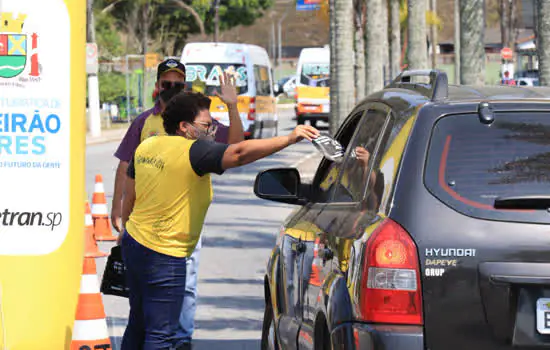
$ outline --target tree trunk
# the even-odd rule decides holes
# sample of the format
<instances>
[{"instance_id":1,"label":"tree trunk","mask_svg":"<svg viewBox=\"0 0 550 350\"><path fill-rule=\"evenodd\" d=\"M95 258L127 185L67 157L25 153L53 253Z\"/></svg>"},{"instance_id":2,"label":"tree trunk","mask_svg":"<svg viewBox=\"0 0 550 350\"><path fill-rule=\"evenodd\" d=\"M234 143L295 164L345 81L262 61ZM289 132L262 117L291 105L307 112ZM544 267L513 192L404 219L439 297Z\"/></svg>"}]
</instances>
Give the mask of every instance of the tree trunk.
<instances>
[{"instance_id":1,"label":"tree trunk","mask_svg":"<svg viewBox=\"0 0 550 350\"><path fill-rule=\"evenodd\" d=\"M336 63L337 59L336 58L336 23L335 2L338 0L328 0L329 4L329 32L330 54L330 105L329 128L330 135L335 135L339 127L339 123L337 115L338 103L338 96L337 91L338 87L336 83L337 74Z\"/></svg>"},{"instance_id":2,"label":"tree trunk","mask_svg":"<svg viewBox=\"0 0 550 350\"><path fill-rule=\"evenodd\" d=\"M367 66L366 71L367 75L366 86L366 94L368 95L383 88L383 58L384 60L383 50L388 48L383 46L383 42L382 38L384 33L388 28L383 26L382 9L383 0L367 0L367 16L366 31L367 35L366 42L366 49L368 53Z\"/></svg>"},{"instance_id":3,"label":"tree trunk","mask_svg":"<svg viewBox=\"0 0 550 350\"><path fill-rule=\"evenodd\" d=\"M461 83L468 85L484 85L485 81L485 59L484 36L485 25L484 16L484 0L460 0L461 34Z\"/></svg>"},{"instance_id":4,"label":"tree trunk","mask_svg":"<svg viewBox=\"0 0 550 350\"><path fill-rule=\"evenodd\" d=\"M500 18L501 42L503 47L507 46L509 42L508 29L509 31L508 20L508 15L507 11L508 7L506 6L508 2L508 0L499 0L499 12Z\"/></svg>"},{"instance_id":5,"label":"tree trunk","mask_svg":"<svg viewBox=\"0 0 550 350\"><path fill-rule=\"evenodd\" d=\"M382 62L382 87L389 76L390 65L389 46L389 24L388 20L389 16L388 11L388 0L381 0L381 6L380 4L381 14L381 22L382 22L380 30L381 38L382 52L381 50Z\"/></svg>"},{"instance_id":6,"label":"tree trunk","mask_svg":"<svg viewBox=\"0 0 550 350\"><path fill-rule=\"evenodd\" d=\"M538 15L537 18L537 42L536 44L539 63L540 85L543 86L550 86L550 0L538 0L536 3Z\"/></svg>"},{"instance_id":7,"label":"tree trunk","mask_svg":"<svg viewBox=\"0 0 550 350\"><path fill-rule=\"evenodd\" d=\"M437 42L438 44L437 29L438 31L436 24L432 24L430 27L431 37L431 44L432 50L431 55L432 55L431 59L432 61L431 66L432 64L432 69L436 69L437 67ZM437 14L437 7L436 5L437 1L435 0L431 0L431 10L436 16Z\"/></svg>"},{"instance_id":8,"label":"tree trunk","mask_svg":"<svg viewBox=\"0 0 550 350\"><path fill-rule=\"evenodd\" d=\"M400 0L389 0L390 4L390 75L389 79L394 79L398 75L401 70L400 64L401 58L401 48L400 7Z\"/></svg>"},{"instance_id":9,"label":"tree trunk","mask_svg":"<svg viewBox=\"0 0 550 350\"><path fill-rule=\"evenodd\" d=\"M517 5L516 1L511 1L509 5L510 6L509 10L508 29L508 47L512 48L514 51L516 39L515 31L517 18L518 17L516 12L517 10Z\"/></svg>"},{"instance_id":10,"label":"tree trunk","mask_svg":"<svg viewBox=\"0 0 550 350\"><path fill-rule=\"evenodd\" d=\"M460 3L459 5L460 0L454 0L454 27L455 25L454 32L454 65L455 63L454 72L454 83L460 86L461 82L460 78L461 72L461 68L460 66L461 62L460 55L461 51L460 44Z\"/></svg>"},{"instance_id":11,"label":"tree trunk","mask_svg":"<svg viewBox=\"0 0 550 350\"><path fill-rule=\"evenodd\" d=\"M427 0L408 0L408 36L409 44L407 57L409 70L428 69L427 46L426 40L427 36L426 14L427 8Z\"/></svg>"},{"instance_id":12,"label":"tree trunk","mask_svg":"<svg viewBox=\"0 0 550 350\"><path fill-rule=\"evenodd\" d=\"M362 100L365 96L366 73L365 66L365 46L363 24L363 10L364 0L356 0L354 12L355 32L355 87L356 103Z\"/></svg>"},{"instance_id":13,"label":"tree trunk","mask_svg":"<svg viewBox=\"0 0 550 350\"><path fill-rule=\"evenodd\" d=\"M354 78L353 45L354 38L353 31L353 21L349 21L353 16L353 0L332 0L333 4L333 11L330 16L334 15L334 21L331 29L331 46L330 50L334 51L333 56L335 61L331 61L331 67L334 67L334 74L331 78L331 99L336 97L336 108L331 111L331 122L330 129L332 136L354 107L354 84L351 83Z\"/></svg>"}]
</instances>

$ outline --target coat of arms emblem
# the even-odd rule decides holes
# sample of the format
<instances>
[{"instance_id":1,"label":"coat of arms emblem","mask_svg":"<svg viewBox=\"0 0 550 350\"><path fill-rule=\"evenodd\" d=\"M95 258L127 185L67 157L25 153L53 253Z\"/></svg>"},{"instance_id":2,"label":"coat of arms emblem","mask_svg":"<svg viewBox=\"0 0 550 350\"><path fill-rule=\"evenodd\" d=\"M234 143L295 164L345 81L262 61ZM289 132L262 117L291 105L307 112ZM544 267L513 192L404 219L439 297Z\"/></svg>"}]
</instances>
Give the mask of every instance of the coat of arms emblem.
<instances>
[{"instance_id":1,"label":"coat of arms emblem","mask_svg":"<svg viewBox=\"0 0 550 350\"><path fill-rule=\"evenodd\" d=\"M29 54L30 52L30 70L29 75L36 77L40 75L38 62L37 43L38 36L35 32L30 36L31 44L29 53L29 36L23 30L24 22L27 16L24 14L18 14L16 18L11 12L0 13L0 78L12 78L21 74L26 69Z\"/></svg>"}]
</instances>

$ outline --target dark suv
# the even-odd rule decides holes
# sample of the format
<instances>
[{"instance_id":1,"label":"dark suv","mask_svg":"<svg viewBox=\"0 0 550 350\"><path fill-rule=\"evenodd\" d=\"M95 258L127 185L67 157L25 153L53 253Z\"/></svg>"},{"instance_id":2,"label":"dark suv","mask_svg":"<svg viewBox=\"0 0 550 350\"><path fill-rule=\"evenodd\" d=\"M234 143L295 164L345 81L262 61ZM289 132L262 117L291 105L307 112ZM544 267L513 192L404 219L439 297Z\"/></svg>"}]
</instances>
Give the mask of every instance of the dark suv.
<instances>
[{"instance_id":1,"label":"dark suv","mask_svg":"<svg viewBox=\"0 0 550 350\"><path fill-rule=\"evenodd\" d=\"M412 71L404 73L381 91L373 94L357 105L334 136L347 149L342 162L321 161L311 184L302 184L296 169L271 169L257 175L254 189L257 197L297 205L297 209L285 221L269 260L265 280L265 311L262 340L262 349L500 350L505 349L550 348L550 101L545 88L448 86L446 74L438 71Z\"/></svg>"}]
</instances>

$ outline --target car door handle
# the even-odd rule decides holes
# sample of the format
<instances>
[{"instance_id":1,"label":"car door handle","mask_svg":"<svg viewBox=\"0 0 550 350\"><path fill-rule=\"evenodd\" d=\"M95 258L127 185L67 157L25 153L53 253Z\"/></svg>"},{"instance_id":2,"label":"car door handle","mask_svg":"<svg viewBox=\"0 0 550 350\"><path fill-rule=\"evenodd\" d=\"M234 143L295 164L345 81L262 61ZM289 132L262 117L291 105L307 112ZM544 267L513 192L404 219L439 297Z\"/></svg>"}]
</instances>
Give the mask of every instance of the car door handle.
<instances>
[{"instance_id":1,"label":"car door handle","mask_svg":"<svg viewBox=\"0 0 550 350\"><path fill-rule=\"evenodd\" d=\"M331 249L327 248L322 248L324 249L320 249L318 252L319 257L323 259L323 261L326 261L331 259L335 256L334 255Z\"/></svg>"}]
</instances>

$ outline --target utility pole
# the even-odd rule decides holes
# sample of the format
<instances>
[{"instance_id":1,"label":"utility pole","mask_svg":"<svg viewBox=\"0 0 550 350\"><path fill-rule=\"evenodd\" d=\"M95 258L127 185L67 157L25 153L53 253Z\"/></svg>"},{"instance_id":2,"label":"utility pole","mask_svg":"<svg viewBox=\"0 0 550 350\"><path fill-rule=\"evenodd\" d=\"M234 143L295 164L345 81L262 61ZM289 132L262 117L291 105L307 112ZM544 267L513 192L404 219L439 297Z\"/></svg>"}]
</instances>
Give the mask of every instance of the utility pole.
<instances>
[{"instance_id":1,"label":"utility pole","mask_svg":"<svg viewBox=\"0 0 550 350\"><path fill-rule=\"evenodd\" d=\"M215 25L214 32L214 42L217 43L219 39L219 8L220 0L214 0L214 27Z\"/></svg>"},{"instance_id":2,"label":"utility pole","mask_svg":"<svg viewBox=\"0 0 550 350\"><path fill-rule=\"evenodd\" d=\"M277 63L277 67L280 66L281 62L282 54L282 23L288 14L290 7L288 7L282 17L279 19L278 24L278 46Z\"/></svg>"},{"instance_id":3,"label":"utility pole","mask_svg":"<svg viewBox=\"0 0 550 350\"><path fill-rule=\"evenodd\" d=\"M455 64L454 70L455 78L455 84L459 85L461 82L460 76L461 72L461 68L460 64L461 60L460 54L461 50L460 39L460 0L454 0L454 48L455 56L454 60Z\"/></svg>"},{"instance_id":4,"label":"utility pole","mask_svg":"<svg viewBox=\"0 0 550 350\"><path fill-rule=\"evenodd\" d=\"M275 22L272 17L271 40L271 56L274 62L273 62L275 65L275 61L277 56L276 46L275 29Z\"/></svg>"},{"instance_id":5,"label":"utility pole","mask_svg":"<svg viewBox=\"0 0 550 350\"><path fill-rule=\"evenodd\" d=\"M88 73L88 105L89 117L88 115L89 130L92 137L99 137L101 134L101 124L100 107L99 86L97 73ZM87 0L87 43L95 43L95 33L93 13L93 0Z\"/></svg>"}]
</instances>

